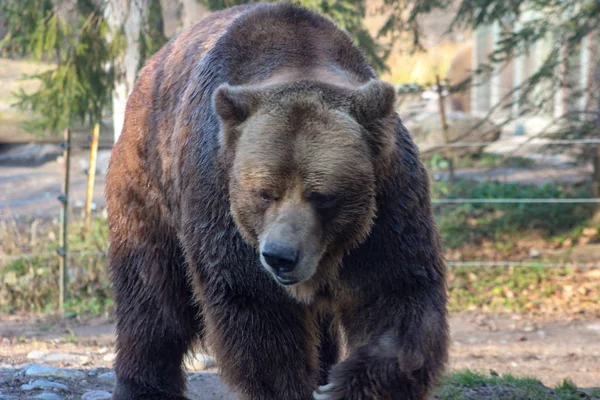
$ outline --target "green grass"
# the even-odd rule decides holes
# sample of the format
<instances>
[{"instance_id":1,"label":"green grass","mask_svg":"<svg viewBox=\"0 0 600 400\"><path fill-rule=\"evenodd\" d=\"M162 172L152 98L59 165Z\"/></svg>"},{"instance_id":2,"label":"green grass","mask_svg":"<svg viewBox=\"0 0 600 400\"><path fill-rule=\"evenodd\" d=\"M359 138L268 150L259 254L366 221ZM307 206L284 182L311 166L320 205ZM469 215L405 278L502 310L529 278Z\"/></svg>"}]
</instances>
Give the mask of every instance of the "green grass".
<instances>
[{"instance_id":1,"label":"green grass","mask_svg":"<svg viewBox=\"0 0 600 400\"><path fill-rule=\"evenodd\" d=\"M526 377L522 378L509 375L500 376L496 374L488 375L468 370L456 372L444 379L433 397L438 400L563 400L574 400L595 398L597 393L598 389L586 393L577 388L572 382L566 380L554 389L548 388L536 379Z\"/></svg>"},{"instance_id":2,"label":"green grass","mask_svg":"<svg viewBox=\"0 0 600 400\"><path fill-rule=\"evenodd\" d=\"M505 157L500 155L488 153L474 153L455 157L454 162L455 169L472 168L478 168L489 169L498 167L527 168L531 167L535 165L535 161L529 158L518 156L513 156ZM442 154L437 154L423 156L423 161L430 170L446 170L448 167Z\"/></svg>"},{"instance_id":3,"label":"green grass","mask_svg":"<svg viewBox=\"0 0 600 400\"><path fill-rule=\"evenodd\" d=\"M526 168L531 167L535 165L535 161L529 158L518 156L514 156L504 157L500 155L493 154L487 153L482 153L482 154L470 157L469 157L473 163L473 166L478 167L487 168L491 168L503 166L503 167Z\"/></svg>"},{"instance_id":4,"label":"green grass","mask_svg":"<svg viewBox=\"0 0 600 400\"><path fill-rule=\"evenodd\" d=\"M485 240L503 243L508 235L514 241L536 233L548 240L582 228L594 216L595 206L588 204L476 204L456 204L436 205L435 212L445 247L454 249L467 245L479 245ZM432 198L437 199L468 198L473 199L532 198L548 199L557 198L582 198L591 197L591 188L587 185L558 184L552 183L541 185L496 182L492 181L479 182L473 181L460 181L451 186L448 182L434 182L432 188Z\"/></svg>"}]
</instances>

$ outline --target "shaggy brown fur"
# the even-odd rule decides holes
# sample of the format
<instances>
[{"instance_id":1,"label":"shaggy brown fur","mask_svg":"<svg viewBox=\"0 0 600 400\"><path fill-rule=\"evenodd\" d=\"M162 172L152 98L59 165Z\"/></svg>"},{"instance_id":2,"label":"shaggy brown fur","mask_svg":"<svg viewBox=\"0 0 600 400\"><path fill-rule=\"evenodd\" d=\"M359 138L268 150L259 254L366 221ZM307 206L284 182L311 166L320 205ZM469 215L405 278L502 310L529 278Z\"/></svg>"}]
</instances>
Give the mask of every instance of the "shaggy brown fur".
<instances>
[{"instance_id":1,"label":"shaggy brown fur","mask_svg":"<svg viewBox=\"0 0 600 400\"><path fill-rule=\"evenodd\" d=\"M330 399L424 399L445 365L448 345L444 267L429 198L428 178L412 139L393 110L395 96L392 86L379 81L349 37L325 18L301 8L285 4L240 6L212 15L171 41L143 69L128 102L124 130L112 154L107 184L110 237L110 261L117 306L117 382L113 399L184 399L185 384L181 361L189 348L198 340L214 352L225 380L244 399L308 400L318 385L329 384L315 396ZM339 364L340 331L347 342L349 356Z\"/></svg>"}]
</instances>

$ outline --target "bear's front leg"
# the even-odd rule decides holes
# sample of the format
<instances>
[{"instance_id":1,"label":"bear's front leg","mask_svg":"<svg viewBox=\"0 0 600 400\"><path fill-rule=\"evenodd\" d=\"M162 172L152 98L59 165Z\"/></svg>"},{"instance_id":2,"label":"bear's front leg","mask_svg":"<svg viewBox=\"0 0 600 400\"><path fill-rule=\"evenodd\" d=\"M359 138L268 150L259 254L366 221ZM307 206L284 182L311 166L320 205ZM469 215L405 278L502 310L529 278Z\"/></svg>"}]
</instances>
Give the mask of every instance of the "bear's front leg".
<instances>
[{"instance_id":1,"label":"bear's front leg","mask_svg":"<svg viewBox=\"0 0 600 400\"><path fill-rule=\"evenodd\" d=\"M205 285L204 308L208 343L215 354L222 378L243 400L312 400L312 392L317 386L319 363L316 349L317 327L313 318L309 318L309 310L304 306L294 301L274 282L265 282L271 278L265 275L262 279L270 289L267 293L260 289L260 284L252 284L252 277L247 277L247 281L232 276L213 278Z\"/></svg>"},{"instance_id":2,"label":"bear's front leg","mask_svg":"<svg viewBox=\"0 0 600 400\"><path fill-rule=\"evenodd\" d=\"M425 400L429 390L441 373L447 357L447 328L444 308L438 295L423 288L412 293L389 293L378 298L362 299L351 307L352 311L341 318L349 340L349 357L334 368L329 376L329 384L320 387L314 394L314 398L320 400Z\"/></svg>"}]
</instances>

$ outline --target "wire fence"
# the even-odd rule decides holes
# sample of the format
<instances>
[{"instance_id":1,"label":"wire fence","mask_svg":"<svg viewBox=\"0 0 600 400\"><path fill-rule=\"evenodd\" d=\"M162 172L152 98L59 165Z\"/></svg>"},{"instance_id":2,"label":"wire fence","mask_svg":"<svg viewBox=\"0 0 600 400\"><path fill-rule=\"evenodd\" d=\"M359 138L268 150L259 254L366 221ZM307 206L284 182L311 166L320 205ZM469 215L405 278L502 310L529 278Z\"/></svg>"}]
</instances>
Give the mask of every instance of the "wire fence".
<instances>
[{"instance_id":1,"label":"wire fence","mask_svg":"<svg viewBox=\"0 0 600 400\"><path fill-rule=\"evenodd\" d=\"M527 140L527 145L543 145L547 146L556 145L571 145L594 144L600 144L600 139L572 139L558 140L538 138L538 139ZM427 149L443 148L447 147L454 148L483 147L498 144L499 141L468 142L461 141L463 142L449 142L448 144L428 145ZM521 146L522 142L514 145L517 146Z\"/></svg>"},{"instance_id":2,"label":"wire fence","mask_svg":"<svg viewBox=\"0 0 600 400\"><path fill-rule=\"evenodd\" d=\"M50 193L35 199L17 199L0 201L0 209L24 207L47 201L52 198L56 198L57 212L61 210L60 226L61 230L55 244L42 251L25 251L13 254L0 254L0 270L7 265L22 262L30 266L32 271L57 269L58 278L61 289L60 305L65 302L67 281L77 279L78 271L88 268L106 269L107 252L103 250L76 250L69 247L69 231L68 220L69 213L68 174L66 174L62 190ZM448 194L444 196L433 196L432 201L433 206L496 206L517 207L527 205L548 207L558 205L584 205L594 206L600 203L600 197L587 197L575 196L567 198L558 197L546 198L527 196L522 197L489 195L490 196L468 197ZM482 258L463 260L449 260L446 265L451 268L532 268L595 269L600 268L600 262L593 262L538 260L515 260L505 259L493 260ZM518 148L526 145L561 146L600 146L600 139L568 139L562 140L526 137L515 141L514 147ZM466 141L461 139L452 141L446 138L444 143L426 146L427 150L483 148L497 144L501 141ZM70 157L70 149L87 147L81 144L75 145L63 144L66 160ZM440 101L440 113L444 122L443 129L447 129L443 106ZM419 93L419 88L414 87L407 89L406 93ZM449 93L442 90L437 92L443 97ZM99 280L98 276L107 276L96 272L94 279ZM71 284L72 290L78 290ZM70 168L67 163L66 173Z\"/></svg>"},{"instance_id":3,"label":"wire fence","mask_svg":"<svg viewBox=\"0 0 600 400\"><path fill-rule=\"evenodd\" d=\"M484 199L462 198L449 198L445 199L432 199L432 204L595 204L600 203L600 198L555 198L551 199L541 198L494 198Z\"/></svg>"},{"instance_id":4,"label":"wire fence","mask_svg":"<svg viewBox=\"0 0 600 400\"><path fill-rule=\"evenodd\" d=\"M517 261L503 260L497 261L479 260L473 261L447 261L446 264L449 267L515 267L536 268L600 268L600 262L594 263L562 262L525 261ZM40 252L38 253L28 253L16 255L8 255L0 256L0 263L21 260L57 257L57 252ZM91 256L101 258L107 256L107 252L93 252L68 252L67 256Z\"/></svg>"}]
</instances>

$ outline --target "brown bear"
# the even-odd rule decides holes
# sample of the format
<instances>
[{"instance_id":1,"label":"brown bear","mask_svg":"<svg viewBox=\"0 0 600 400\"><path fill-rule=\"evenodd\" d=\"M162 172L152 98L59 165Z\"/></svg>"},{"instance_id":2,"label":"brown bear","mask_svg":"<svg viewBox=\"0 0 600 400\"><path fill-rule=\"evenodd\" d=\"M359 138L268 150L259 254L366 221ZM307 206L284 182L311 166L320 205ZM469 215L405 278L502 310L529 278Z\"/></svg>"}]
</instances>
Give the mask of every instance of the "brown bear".
<instances>
[{"instance_id":1,"label":"brown bear","mask_svg":"<svg viewBox=\"0 0 600 400\"><path fill-rule=\"evenodd\" d=\"M346 33L318 14L290 4L254 4L216 12L172 40L144 66L128 102L124 129L113 150L106 187L110 236L110 268L116 299L117 343L115 399L185 399L184 354L195 344L205 345L215 356L223 379L244 400L305 400L424 399L443 369L447 357L448 337L444 264L430 202L428 177L411 137L394 110L395 90L379 79Z\"/></svg>"}]
</instances>

